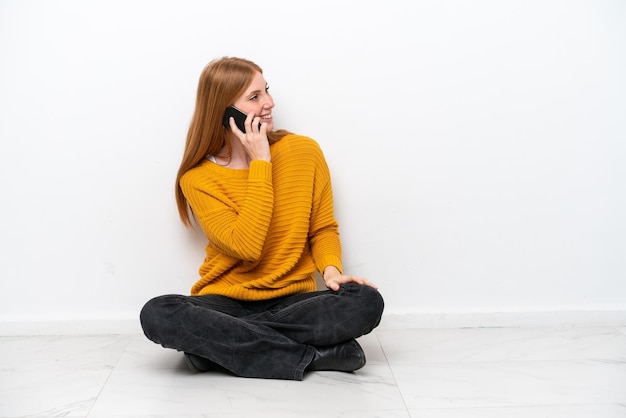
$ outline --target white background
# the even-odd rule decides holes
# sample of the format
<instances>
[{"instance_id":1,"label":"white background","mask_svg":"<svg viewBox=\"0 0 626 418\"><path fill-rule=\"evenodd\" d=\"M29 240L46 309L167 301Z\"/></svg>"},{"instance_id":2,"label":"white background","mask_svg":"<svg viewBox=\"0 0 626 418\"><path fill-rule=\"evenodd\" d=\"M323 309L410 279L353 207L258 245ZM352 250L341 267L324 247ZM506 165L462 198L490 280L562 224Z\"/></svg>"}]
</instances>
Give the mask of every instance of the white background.
<instances>
[{"instance_id":1,"label":"white background","mask_svg":"<svg viewBox=\"0 0 626 418\"><path fill-rule=\"evenodd\" d=\"M188 293L203 257L204 237L179 223L172 190L194 104L198 76L208 60L227 55L246 57L261 65L276 103L275 126L313 137L321 144L331 168L347 272L368 277L379 285L389 312L606 311L626 310L626 1L314 1L34 1L0 0L0 322L41 321L52 319L135 320L145 300L163 293Z\"/></svg>"}]
</instances>

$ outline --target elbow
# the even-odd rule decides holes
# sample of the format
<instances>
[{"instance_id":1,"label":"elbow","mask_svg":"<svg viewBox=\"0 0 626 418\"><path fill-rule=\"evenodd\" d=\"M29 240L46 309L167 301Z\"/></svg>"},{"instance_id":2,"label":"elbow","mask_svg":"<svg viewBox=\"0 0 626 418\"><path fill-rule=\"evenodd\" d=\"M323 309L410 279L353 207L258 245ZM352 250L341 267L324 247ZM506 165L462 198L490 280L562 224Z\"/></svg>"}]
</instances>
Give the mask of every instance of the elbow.
<instances>
[{"instance_id":1,"label":"elbow","mask_svg":"<svg viewBox=\"0 0 626 418\"><path fill-rule=\"evenodd\" d=\"M243 261L248 262L256 262L260 260L262 256L263 250L263 245L257 245L244 238L243 239L235 241L235 245L233 247L233 252L232 256Z\"/></svg>"},{"instance_id":2,"label":"elbow","mask_svg":"<svg viewBox=\"0 0 626 418\"><path fill-rule=\"evenodd\" d=\"M260 251L256 251L252 252L253 251L249 252L241 253L236 257L243 261L248 262L256 262L260 260L261 258L262 252Z\"/></svg>"}]
</instances>

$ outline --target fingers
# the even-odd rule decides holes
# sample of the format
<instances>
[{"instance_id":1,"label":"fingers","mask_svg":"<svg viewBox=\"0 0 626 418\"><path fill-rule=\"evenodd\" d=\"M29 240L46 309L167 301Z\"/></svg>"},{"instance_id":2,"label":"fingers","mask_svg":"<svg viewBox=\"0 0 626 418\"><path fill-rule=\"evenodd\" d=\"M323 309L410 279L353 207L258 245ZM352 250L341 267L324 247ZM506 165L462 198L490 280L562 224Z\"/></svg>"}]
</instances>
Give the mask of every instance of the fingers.
<instances>
[{"instance_id":1,"label":"fingers","mask_svg":"<svg viewBox=\"0 0 626 418\"><path fill-rule=\"evenodd\" d=\"M347 276L349 277L353 280L350 281L361 285L365 285L378 289L378 288L375 284L364 278L352 276Z\"/></svg>"},{"instance_id":2,"label":"fingers","mask_svg":"<svg viewBox=\"0 0 626 418\"><path fill-rule=\"evenodd\" d=\"M232 132L239 138L241 138L242 135L245 135L239 128L236 124L234 117L231 116L229 119L229 124Z\"/></svg>"},{"instance_id":3,"label":"fingers","mask_svg":"<svg viewBox=\"0 0 626 418\"><path fill-rule=\"evenodd\" d=\"M252 113L247 114L243 126L245 132L240 129L233 117L229 117L229 124L232 131L244 147L251 161L252 160L262 160L271 161L271 155L269 149L269 143L267 137L267 123L260 124L261 120L259 116L255 117L253 111Z\"/></svg>"},{"instance_id":4,"label":"fingers","mask_svg":"<svg viewBox=\"0 0 626 418\"><path fill-rule=\"evenodd\" d=\"M266 127L264 130L263 127L267 123L261 123L261 118L257 116L256 118L252 112L247 115L243 125L244 130L240 129L240 127L232 116L229 119L229 125L233 133L235 133L237 137L243 140L247 134L262 134L266 132Z\"/></svg>"},{"instance_id":5,"label":"fingers","mask_svg":"<svg viewBox=\"0 0 626 418\"><path fill-rule=\"evenodd\" d=\"M252 113L248 113L244 123L246 129L246 133L254 133L253 127L254 113L250 112Z\"/></svg>"},{"instance_id":6,"label":"fingers","mask_svg":"<svg viewBox=\"0 0 626 418\"><path fill-rule=\"evenodd\" d=\"M361 277L345 275L342 275L331 279L326 282L326 286L330 289L334 291L339 291L340 285L350 283L356 283L360 285L364 285L369 286L375 289L379 289L376 285L370 281L366 279Z\"/></svg>"},{"instance_id":7,"label":"fingers","mask_svg":"<svg viewBox=\"0 0 626 418\"><path fill-rule=\"evenodd\" d=\"M248 114L244 123L246 129L246 133L250 132L256 134L265 133L265 130L262 130L264 124L262 124L260 116L255 116L252 112Z\"/></svg>"},{"instance_id":8,"label":"fingers","mask_svg":"<svg viewBox=\"0 0 626 418\"><path fill-rule=\"evenodd\" d=\"M326 284L328 288L334 291L338 291L340 288L340 284L335 281L330 281L330 282Z\"/></svg>"}]
</instances>

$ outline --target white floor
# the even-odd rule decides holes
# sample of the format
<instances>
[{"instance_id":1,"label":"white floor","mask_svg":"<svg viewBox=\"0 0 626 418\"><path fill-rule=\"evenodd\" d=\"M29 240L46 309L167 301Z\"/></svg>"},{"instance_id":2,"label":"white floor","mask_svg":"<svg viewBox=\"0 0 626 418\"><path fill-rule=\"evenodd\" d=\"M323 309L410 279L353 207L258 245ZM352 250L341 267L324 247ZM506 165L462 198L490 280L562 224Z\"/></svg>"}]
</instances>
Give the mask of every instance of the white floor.
<instances>
[{"instance_id":1,"label":"white floor","mask_svg":"<svg viewBox=\"0 0 626 418\"><path fill-rule=\"evenodd\" d=\"M186 368L181 354L155 345L140 335L66 336L56 337L0 337L0 417L160 417L164 418L235 417L342 417L515 418L626 418L626 327L427 329L395 329L380 327L373 333L360 339L368 358L368 365L355 373L318 372L308 374L302 382L238 378L221 374L193 374Z\"/></svg>"}]
</instances>

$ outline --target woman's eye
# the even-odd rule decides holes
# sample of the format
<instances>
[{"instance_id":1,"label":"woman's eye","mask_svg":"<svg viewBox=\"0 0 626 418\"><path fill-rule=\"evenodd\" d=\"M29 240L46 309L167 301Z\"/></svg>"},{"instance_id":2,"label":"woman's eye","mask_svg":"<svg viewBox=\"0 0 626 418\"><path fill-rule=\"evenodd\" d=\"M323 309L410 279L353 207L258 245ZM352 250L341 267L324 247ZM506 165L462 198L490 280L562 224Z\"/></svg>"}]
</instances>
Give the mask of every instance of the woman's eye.
<instances>
[{"instance_id":1,"label":"woman's eye","mask_svg":"<svg viewBox=\"0 0 626 418\"><path fill-rule=\"evenodd\" d=\"M269 85L266 85L265 90L267 93L269 90Z\"/></svg>"}]
</instances>

